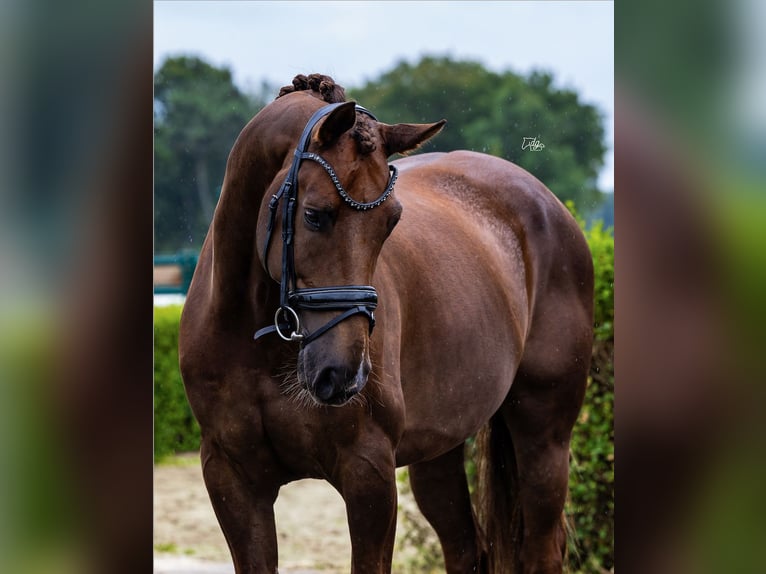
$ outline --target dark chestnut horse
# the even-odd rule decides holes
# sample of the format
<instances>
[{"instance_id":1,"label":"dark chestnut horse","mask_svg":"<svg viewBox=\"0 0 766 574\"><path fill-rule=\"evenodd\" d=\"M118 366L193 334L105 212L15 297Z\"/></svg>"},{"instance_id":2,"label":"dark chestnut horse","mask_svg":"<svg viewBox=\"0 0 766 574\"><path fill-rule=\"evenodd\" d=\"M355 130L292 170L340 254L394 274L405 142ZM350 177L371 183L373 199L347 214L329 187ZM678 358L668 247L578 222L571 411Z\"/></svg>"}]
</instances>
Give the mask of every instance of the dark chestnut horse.
<instances>
[{"instance_id":1,"label":"dark chestnut horse","mask_svg":"<svg viewBox=\"0 0 766 574\"><path fill-rule=\"evenodd\" d=\"M229 155L221 196L184 306L180 335L180 363L188 397L202 432L201 454L205 483L238 572L277 573L277 543L273 505L282 485L304 477L324 478L338 490L346 503L354 574L391 572L397 506L395 468L407 465L417 504L440 537L448 573L486 572L561 573L566 544L562 518L567 491L570 435L583 398L591 351L593 283L591 255L575 220L543 184L521 168L498 158L465 151L416 155L388 164L389 155L410 151L440 131L444 123L387 125L350 101L328 76L299 77L245 126ZM479 504L473 509L464 470L464 442L484 427Z\"/></svg>"}]
</instances>

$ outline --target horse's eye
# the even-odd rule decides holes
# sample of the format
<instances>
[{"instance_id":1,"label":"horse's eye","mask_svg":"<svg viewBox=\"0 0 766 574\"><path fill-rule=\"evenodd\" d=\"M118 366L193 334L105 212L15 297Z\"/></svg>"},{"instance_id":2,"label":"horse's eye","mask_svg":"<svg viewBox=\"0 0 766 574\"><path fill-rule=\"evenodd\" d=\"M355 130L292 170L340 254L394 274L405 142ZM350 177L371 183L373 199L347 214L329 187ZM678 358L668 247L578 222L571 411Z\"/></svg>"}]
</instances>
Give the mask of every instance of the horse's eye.
<instances>
[{"instance_id":1,"label":"horse's eye","mask_svg":"<svg viewBox=\"0 0 766 574\"><path fill-rule=\"evenodd\" d=\"M313 230L319 230L321 226L321 222L320 213L315 210L311 209L305 209L304 214L304 220L309 228Z\"/></svg>"}]
</instances>

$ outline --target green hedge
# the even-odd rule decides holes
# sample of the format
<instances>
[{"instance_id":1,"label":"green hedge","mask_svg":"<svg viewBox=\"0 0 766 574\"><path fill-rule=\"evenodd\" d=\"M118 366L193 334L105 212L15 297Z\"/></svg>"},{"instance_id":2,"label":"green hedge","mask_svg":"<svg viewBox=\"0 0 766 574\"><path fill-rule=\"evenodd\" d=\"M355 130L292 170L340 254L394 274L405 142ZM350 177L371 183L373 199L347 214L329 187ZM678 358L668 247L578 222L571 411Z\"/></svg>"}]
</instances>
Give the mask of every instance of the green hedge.
<instances>
[{"instance_id":1,"label":"green hedge","mask_svg":"<svg viewBox=\"0 0 766 574\"><path fill-rule=\"evenodd\" d=\"M593 256L595 272L595 302L594 319L595 333L591 369L583 407L578 421L574 429L571 446L570 499L567 510L572 521L575 535L570 548L570 562L573 572L595 574L611 570L614 566L614 425L613 421L614 387L614 240L610 229L605 229L598 223L585 233Z\"/></svg>"},{"instance_id":2,"label":"green hedge","mask_svg":"<svg viewBox=\"0 0 766 574\"><path fill-rule=\"evenodd\" d=\"M178 329L181 311L181 305L154 308L154 454L155 460L174 453L198 450L200 443L200 429L192 413L186 397L179 369L178 356Z\"/></svg>"}]
</instances>

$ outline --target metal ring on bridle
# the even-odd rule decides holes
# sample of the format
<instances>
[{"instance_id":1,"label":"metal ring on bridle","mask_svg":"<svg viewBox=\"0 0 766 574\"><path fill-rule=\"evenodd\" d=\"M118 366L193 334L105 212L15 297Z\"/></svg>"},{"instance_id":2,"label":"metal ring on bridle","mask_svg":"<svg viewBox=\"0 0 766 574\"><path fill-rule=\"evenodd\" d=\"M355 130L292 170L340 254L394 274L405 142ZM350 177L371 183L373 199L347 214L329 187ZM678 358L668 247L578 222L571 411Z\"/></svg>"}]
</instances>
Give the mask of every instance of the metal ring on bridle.
<instances>
[{"instance_id":1,"label":"metal ring on bridle","mask_svg":"<svg viewBox=\"0 0 766 574\"><path fill-rule=\"evenodd\" d=\"M300 329L300 320L295 310L288 306L282 306L277 309L274 318L274 322L277 334L285 341L299 341L305 337L298 332ZM285 311L289 311L295 322L295 328L291 334L287 337L281 330L279 321L280 313ZM287 323L290 327L292 323L288 319Z\"/></svg>"}]
</instances>

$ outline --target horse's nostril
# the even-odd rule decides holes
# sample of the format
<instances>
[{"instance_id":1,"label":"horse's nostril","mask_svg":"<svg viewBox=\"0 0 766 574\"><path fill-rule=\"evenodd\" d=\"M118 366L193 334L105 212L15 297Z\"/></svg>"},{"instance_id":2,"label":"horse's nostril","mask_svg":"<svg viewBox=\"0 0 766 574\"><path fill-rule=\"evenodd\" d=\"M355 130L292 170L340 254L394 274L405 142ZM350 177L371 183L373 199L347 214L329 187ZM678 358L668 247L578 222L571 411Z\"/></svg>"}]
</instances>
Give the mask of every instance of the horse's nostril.
<instances>
[{"instance_id":1,"label":"horse's nostril","mask_svg":"<svg viewBox=\"0 0 766 574\"><path fill-rule=\"evenodd\" d=\"M333 367L329 366L321 369L313 381L311 388L316 399L321 402L330 405L340 405L344 404L364 387L365 380L360 380L361 371L355 374L344 367Z\"/></svg>"},{"instance_id":2,"label":"horse's nostril","mask_svg":"<svg viewBox=\"0 0 766 574\"><path fill-rule=\"evenodd\" d=\"M337 393L342 387L343 381L339 370L333 367L326 367L318 374L315 380L314 389L316 395L320 400L327 401Z\"/></svg>"}]
</instances>

